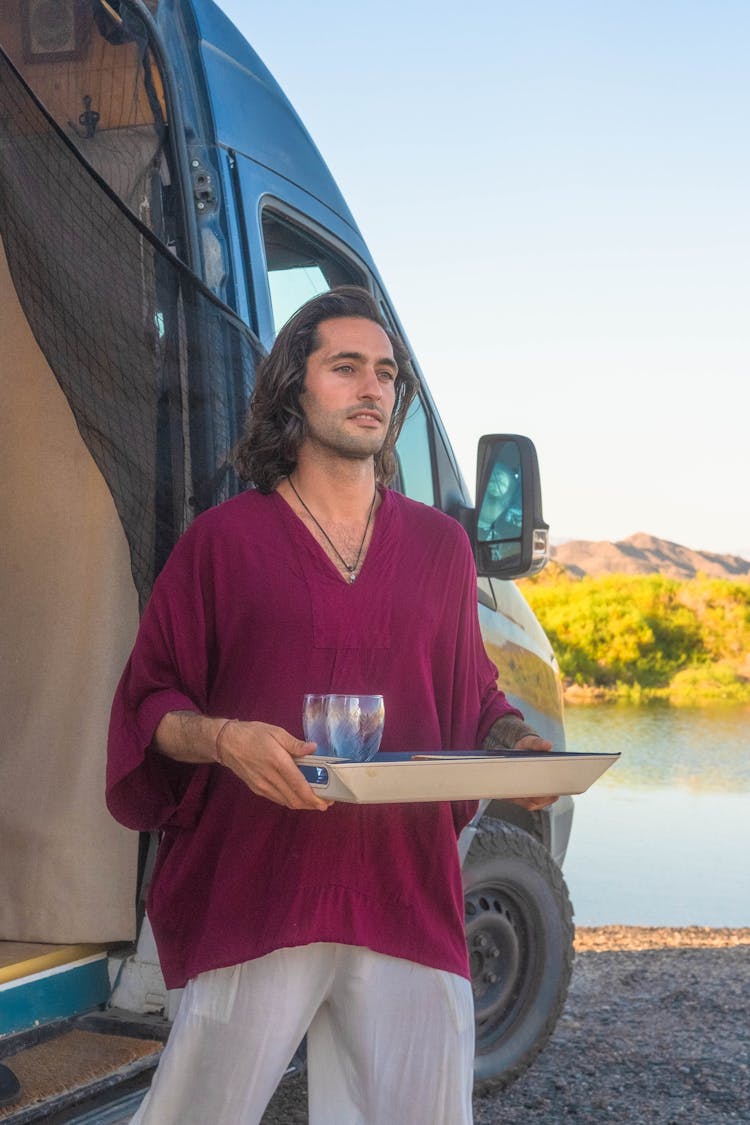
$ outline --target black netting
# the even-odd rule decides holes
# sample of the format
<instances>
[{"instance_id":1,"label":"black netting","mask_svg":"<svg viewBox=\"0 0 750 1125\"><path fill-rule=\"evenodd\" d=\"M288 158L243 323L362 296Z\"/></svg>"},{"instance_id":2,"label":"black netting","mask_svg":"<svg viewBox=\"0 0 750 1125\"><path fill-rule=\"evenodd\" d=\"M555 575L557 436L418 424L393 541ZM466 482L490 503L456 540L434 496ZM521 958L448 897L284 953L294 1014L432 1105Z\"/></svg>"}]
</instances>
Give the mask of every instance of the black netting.
<instances>
[{"instance_id":1,"label":"black netting","mask_svg":"<svg viewBox=\"0 0 750 1125\"><path fill-rule=\"evenodd\" d=\"M35 98L5 54L0 49L0 230L14 283L32 331L70 405L83 438L110 489L129 544L134 581L143 602L175 539L194 515L237 489L226 457L236 438L261 345L248 329L132 215L76 151ZM21 370L5 377L24 378Z\"/></svg>"}]
</instances>

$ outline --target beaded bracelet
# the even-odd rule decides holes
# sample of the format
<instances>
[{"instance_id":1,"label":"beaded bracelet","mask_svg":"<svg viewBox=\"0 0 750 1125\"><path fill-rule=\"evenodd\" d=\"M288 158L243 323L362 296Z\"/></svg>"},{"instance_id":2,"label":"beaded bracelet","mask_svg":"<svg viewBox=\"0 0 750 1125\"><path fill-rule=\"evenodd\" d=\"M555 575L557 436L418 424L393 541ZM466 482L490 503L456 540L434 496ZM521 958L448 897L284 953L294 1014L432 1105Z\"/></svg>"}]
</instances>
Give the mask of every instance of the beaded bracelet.
<instances>
[{"instance_id":1,"label":"beaded bracelet","mask_svg":"<svg viewBox=\"0 0 750 1125\"><path fill-rule=\"evenodd\" d=\"M226 764L223 760L221 752L221 739L227 727L233 723L240 722L236 717L225 721L220 728L215 739L215 757L217 762L222 765Z\"/></svg>"}]
</instances>

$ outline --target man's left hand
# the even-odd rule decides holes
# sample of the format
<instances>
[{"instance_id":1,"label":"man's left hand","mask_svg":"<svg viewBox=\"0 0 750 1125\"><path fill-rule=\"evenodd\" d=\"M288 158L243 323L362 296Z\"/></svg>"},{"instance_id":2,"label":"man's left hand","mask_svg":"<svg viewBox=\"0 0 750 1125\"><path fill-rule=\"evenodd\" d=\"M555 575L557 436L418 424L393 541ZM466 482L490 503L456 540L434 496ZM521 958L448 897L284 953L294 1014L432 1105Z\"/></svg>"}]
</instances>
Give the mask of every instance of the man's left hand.
<instances>
[{"instance_id":1,"label":"man's left hand","mask_svg":"<svg viewBox=\"0 0 750 1125\"><path fill-rule=\"evenodd\" d=\"M551 751L553 747L550 741L537 735L525 735L515 743L512 749L527 751ZM512 802L531 811L538 811L549 806L557 800L557 796L539 796L541 797L515 798Z\"/></svg>"}]
</instances>

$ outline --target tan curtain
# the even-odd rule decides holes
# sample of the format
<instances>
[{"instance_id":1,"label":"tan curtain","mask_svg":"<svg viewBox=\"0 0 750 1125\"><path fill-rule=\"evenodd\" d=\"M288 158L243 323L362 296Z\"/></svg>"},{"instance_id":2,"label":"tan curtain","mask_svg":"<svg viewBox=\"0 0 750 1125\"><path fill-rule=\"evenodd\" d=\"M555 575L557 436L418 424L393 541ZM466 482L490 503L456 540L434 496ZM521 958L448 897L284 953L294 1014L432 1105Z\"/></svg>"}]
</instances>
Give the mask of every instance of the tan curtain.
<instances>
[{"instance_id":1,"label":"tan curtain","mask_svg":"<svg viewBox=\"0 0 750 1125\"><path fill-rule=\"evenodd\" d=\"M66 401L35 342L17 300L0 241L0 621L3 636L0 651L0 940L54 942L105 942L133 938L137 836L114 823L104 805L105 746L110 702L137 628L137 598L131 575L126 541L107 487L80 437Z\"/></svg>"}]
</instances>

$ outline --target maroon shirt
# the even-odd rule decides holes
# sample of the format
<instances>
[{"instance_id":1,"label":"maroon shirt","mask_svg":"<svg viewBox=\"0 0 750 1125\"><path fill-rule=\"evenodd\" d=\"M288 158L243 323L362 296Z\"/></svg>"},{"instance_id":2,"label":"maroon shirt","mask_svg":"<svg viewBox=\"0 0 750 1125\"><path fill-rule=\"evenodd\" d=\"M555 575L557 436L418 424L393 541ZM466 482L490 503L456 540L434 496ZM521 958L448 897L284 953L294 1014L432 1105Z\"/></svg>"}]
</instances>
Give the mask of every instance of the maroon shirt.
<instances>
[{"instance_id":1,"label":"maroon shirt","mask_svg":"<svg viewBox=\"0 0 750 1125\"><path fill-rule=\"evenodd\" d=\"M468 539L457 521L385 489L365 562L355 582L349 585L281 496L248 491L197 518L175 549L157 581L112 707L106 799L113 816L130 828L163 832L147 904L168 987L178 987L200 972L252 960L278 948L324 941L355 945L468 976L457 836L476 808L472 802L333 806L326 812L288 810L254 794L228 768L177 763L149 748L158 721L171 710L275 723L302 739L301 709L304 692L383 693L387 713L381 751L476 749L496 719L513 710L496 685L496 669L485 654L478 625L475 570Z\"/></svg>"}]
</instances>

